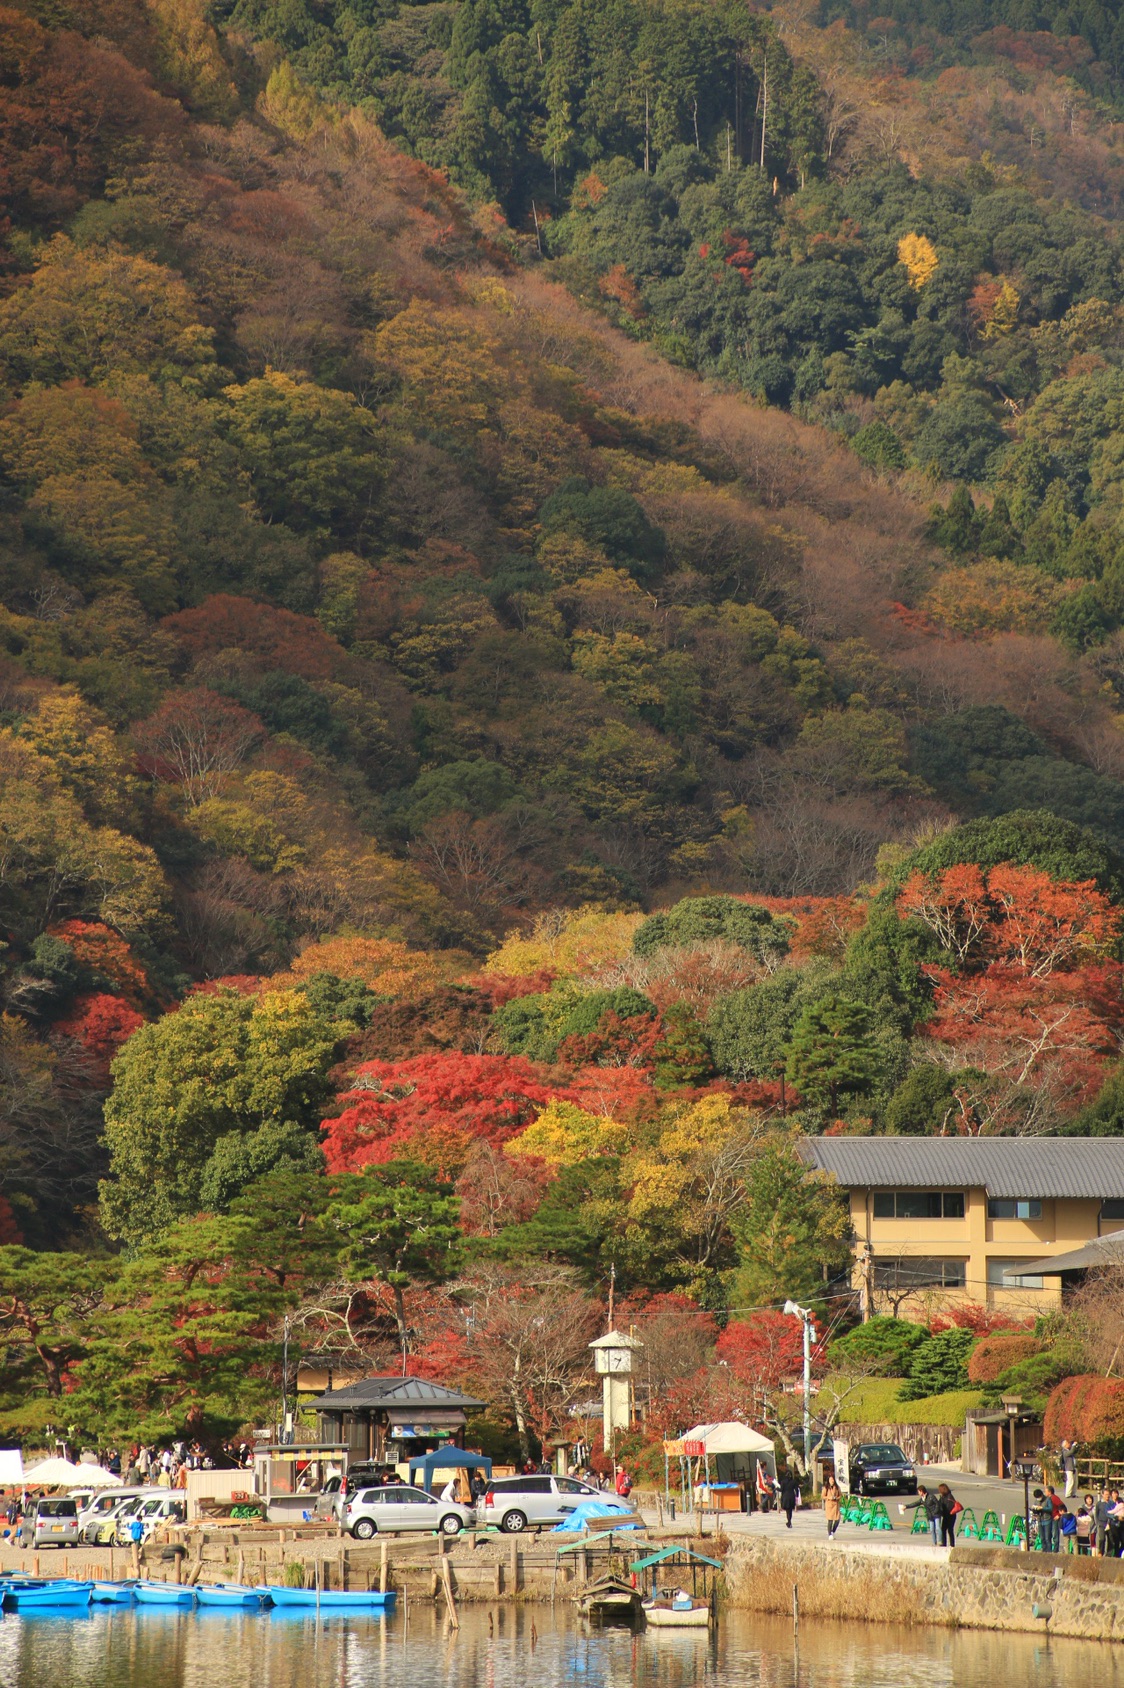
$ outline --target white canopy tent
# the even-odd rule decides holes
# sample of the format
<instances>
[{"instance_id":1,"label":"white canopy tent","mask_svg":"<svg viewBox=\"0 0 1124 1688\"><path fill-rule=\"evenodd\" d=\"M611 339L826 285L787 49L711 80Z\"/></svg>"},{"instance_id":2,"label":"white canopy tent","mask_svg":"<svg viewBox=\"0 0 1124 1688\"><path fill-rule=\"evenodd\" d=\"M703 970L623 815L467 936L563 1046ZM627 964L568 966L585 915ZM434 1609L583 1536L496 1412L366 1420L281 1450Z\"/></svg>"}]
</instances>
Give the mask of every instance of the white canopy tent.
<instances>
[{"instance_id":1,"label":"white canopy tent","mask_svg":"<svg viewBox=\"0 0 1124 1688\"><path fill-rule=\"evenodd\" d=\"M52 1457L42 1461L32 1468L24 1472L24 1481L29 1484L47 1487L74 1486L78 1477L79 1467L70 1461L60 1457Z\"/></svg>"},{"instance_id":2,"label":"white canopy tent","mask_svg":"<svg viewBox=\"0 0 1124 1688\"><path fill-rule=\"evenodd\" d=\"M713 1423L697 1425L683 1432L681 1440L685 1442L702 1442L705 1454L713 1456L720 1454L755 1453L774 1455L774 1444L770 1439L747 1425L736 1421L722 1421Z\"/></svg>"},{"instance_id":3,"label":"white canopy tent","mask_svg":"<svg viewBox=\"0 0 1124 1688\"><path fill-rule=\"evenodd\" d=\"M121 1486L124 1480L121 1476L110 1472L96 1464L83 1461L76 1467L73 1482L74 1487L83 1486L99 1489Z\"/></svg>"},{"instance_id":4,"label":"white canopy tent","mask_svg":"<svg viewBox=\"0 0 1124 1688\"><path fill-rule=\"evenodd\" d=\"M758 1489L758 1470L763 1470L774 1478L776 1474L775 1448L771 1440L748 1425L737 1421L719 1421L694 1425L674 1441L665 1442L665 1494L670 1505L670 1460L678 1457L684 1507L689 1504L688 1495L712 1490L712 1470L716 1486L738 1485L750 1505Z\"/></svg>"},{"instance_id":5,"label":"white canopy tent","mask_svg":"<svg viewBox=\"0 0 1124 1688\"><path fill-rule=\"evenodd\" d=\"M0 1487L18 1487L23 1483L24 1478L21 1449L0 1449Z\"/></svg>"}]
</instances>

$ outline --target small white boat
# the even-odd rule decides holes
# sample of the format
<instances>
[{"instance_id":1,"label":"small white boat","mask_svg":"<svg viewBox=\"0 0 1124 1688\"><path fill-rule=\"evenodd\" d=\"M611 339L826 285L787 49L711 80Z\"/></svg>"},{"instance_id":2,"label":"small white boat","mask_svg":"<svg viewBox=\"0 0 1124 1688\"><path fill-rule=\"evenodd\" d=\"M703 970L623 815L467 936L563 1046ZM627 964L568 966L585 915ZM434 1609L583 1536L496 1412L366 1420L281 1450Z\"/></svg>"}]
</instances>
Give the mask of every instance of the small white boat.
<instances>
[{"instance_id":1,"label":"small white boat","mask_svg":"<svg viewBox=\"0 0 1124 1688\"><path fill-rule=\"evenodd\" d=\"M710 1603L693 1597L681 1589L657 1593L641 1603L646 1626L657 1629L705 1628L710 1624L712 1615Z\"/></svg>"}]
</instances>

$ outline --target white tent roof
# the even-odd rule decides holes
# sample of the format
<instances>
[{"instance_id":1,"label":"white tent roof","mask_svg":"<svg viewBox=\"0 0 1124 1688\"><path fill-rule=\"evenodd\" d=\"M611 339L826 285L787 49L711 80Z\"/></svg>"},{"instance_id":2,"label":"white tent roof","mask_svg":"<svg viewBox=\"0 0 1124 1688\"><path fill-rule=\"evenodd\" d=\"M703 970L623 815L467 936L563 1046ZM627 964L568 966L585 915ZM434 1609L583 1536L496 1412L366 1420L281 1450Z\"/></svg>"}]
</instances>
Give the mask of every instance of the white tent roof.
<instances>
[{"instance_id":1,"label":"white tent roof","mask_svg":"<svg viewBox=\"0 0 1124 1688\"><path fill-rule=\"evenodd\" d=\"M76 1467L73 1482L74 1487L83 1485L93 1488L103 1489L122 1485L123 1481L122 1477L108 1471L96 1464L88 1462L82 1462Z\"/></svg>"},{"instance_id":2,"label":"white tent roof","mask_svg":"<svg viewBox=\"0 0 1124 1688\"><path fill-rule=\"evenodd\" d=\"M23 1480L22 1451L18 1449L0 1449L0 1486L11 1486L20 1484Z\"/></svg>"},{"instance_id":3,"label":"white tent roof","mask_svg":"<svg viewBox=\"0 0 1124 1688\"><path fill-rule=\"evenodd\" d=\"M737 1420L697 1425L683 1432L681 1440L702 1442L708 1455L746 1452L774 1453L774 1445L771 1440Z\"/></svg>"},{"instance_id":4,"label":"white tent roof","mask_svg":"<svg viewBox=\"0 0 1124 1688\"><path fill-rule=\"evenodd\" d=\"M73 1485L79 1469L74 1463L60 1457L51 1457L43 1461L24 1473L24 1480L30 1483L49 1486Z\"/></svg>"}]
</instances>

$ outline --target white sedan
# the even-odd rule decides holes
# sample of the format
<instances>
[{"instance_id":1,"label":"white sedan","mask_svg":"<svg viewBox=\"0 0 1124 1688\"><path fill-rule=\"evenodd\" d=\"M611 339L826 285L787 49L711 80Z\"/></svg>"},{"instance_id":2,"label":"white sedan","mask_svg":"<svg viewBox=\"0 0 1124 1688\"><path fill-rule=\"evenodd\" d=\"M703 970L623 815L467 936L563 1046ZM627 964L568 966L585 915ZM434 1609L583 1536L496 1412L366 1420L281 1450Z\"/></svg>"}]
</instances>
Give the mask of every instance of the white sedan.
<instances>
[{"instance_id":1,"label":"white sedan","mask_svg":"<svg viewBox=\"0 0 1124 1688\"><path fill-rule=\"evenodd\" d=\"M420 1488L402 1484L377 1487L365 1487L348 1496L345 1504L344 1526L354 1538L368 1539L376 1534L409 1531L441 1531L444 1535L454 1536L474 1521L473 1509L454 1502L444 1501Z\"/></svg>"}]
</instances>

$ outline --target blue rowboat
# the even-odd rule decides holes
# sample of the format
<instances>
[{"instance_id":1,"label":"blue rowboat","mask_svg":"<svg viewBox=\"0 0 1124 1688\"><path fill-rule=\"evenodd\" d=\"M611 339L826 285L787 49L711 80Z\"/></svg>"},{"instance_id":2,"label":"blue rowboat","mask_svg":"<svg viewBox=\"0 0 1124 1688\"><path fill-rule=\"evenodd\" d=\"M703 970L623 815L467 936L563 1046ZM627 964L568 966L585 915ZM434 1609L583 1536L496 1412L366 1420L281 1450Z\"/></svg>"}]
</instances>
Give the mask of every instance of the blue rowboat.
<instances>
[{"instance_id":1,"label":"blue rowboat","mask_svg":"<svg viewBox=\"0 0 1124 1688\"><path fill-rule=\"evenodd\" d=\"M55 1607L80 1607L89 1606L93 1584L66 1579L52 1579L41 1583L9 1584L3 1590L2 1605L5 1610L22 1611Z\"/></svg>"},{"instance_id":2,"label":"blue rowboat","mask_svg":"<svg viewBox=\"0 0 1124 1688\"><path fill-rule=\"evenodd\" d=\"M223 1584L207 1585L199 1584L194 1591L199 1607L252 1610L260 1611L269 1602L269 1595L265 1590L237 1584Z\"/></svg>"},{"instance_id":3,"label":"blue rowboat","mask_svg":"<svg viewBox=\"0 0 1124 1688\"><path fill-rule=\"evenodd\" d=\"M384 1609L395 1604L396 1592L327 1590L301 1589L269 1585L260 1591L269 1595L274 1605L280 1608L298 1608L306 1610L361 1610Z\"/></svg>"},{"instance_id":4,"label":"blue rowboat","mask_svg":"<svg viewBox=\"0 0 1124 1688\"><path fill-rule=\"evenodd\" d=\"M91 1598L93 1602L101 1604L110 1603L133 1604L135 1584L131 1580L122 1582L94 1581Z\"/></svg>"},{"instance_id":5,"label":"blue rowboat","mask_svg":"<svg viewBox=\"0 0 1124 1688\"><path fill-rule=\"evenodd\" d=\"M195 1602L195 1592L192 1588L177 1584L154 1581L138 1581L134 1586L134 1595L138 1603L167 1606L192 1607Z\"/></svg>"}]
</instances>

